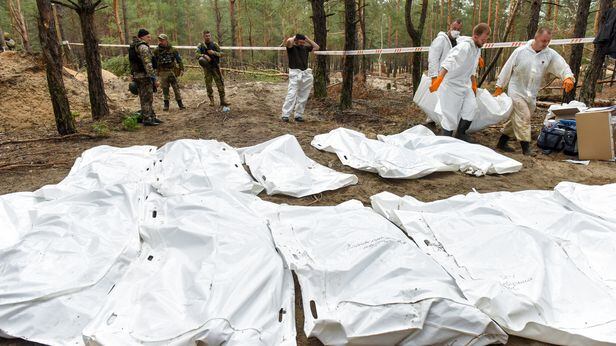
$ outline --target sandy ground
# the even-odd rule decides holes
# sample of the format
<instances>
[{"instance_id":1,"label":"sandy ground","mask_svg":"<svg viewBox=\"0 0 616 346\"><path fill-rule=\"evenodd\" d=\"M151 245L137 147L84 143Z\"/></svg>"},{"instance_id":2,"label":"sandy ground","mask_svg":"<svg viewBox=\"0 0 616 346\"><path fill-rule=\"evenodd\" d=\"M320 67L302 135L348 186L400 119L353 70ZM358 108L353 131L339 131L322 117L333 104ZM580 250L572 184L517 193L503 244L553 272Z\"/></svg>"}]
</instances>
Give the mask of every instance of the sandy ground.
<instances>
[{"instance_id":1,"label":"sandy ground","mask_svg":"<svg viewBox=\"0 0 616 346\"><path fill-rule=\"evenodd\" d=\"M382 191L389 191L401 195L410 195L424 201L431 201L469 192L474 189L480 192L538 189L550 189L562 181L573 181L587 184L604 184L616 181L615 164L610 162L592 162L587 167L563 162L567 157L562 154L546 156L524 157L519 150L510 156L524 164L521 172L509 175L476 177L458 173L441 173L415 180L386 180L374 174L354 170L341 164L335 155L316 150L309 144L314 135L327 132L338 127L345 127L361 131L373 138L378 134L395 134L424 121L426 115L412 104L407 82L398 80L391 90L387 90L387 80L370 78L369 88L356 91L353 111L339 112L334 98L319 102L310 100L307 106L306 123L284 123L279 120L281 106L286 92L286 81L269 82L243 81L227 75L227 95L232 104L230 113L222 113L219 108L201 104L206 98L204 87L199 83L185 86L183 90L187 110L180 111L174 103L170 112L162 112L162 94L156 96L155 109L165 123L157 127L145 128L140 126L135 132L122 131L120 121L122 116L138 108L138 99L127 92L127 81L113 78L106 83L113 115L105 123L109 130L106 137L86 138L73 138L62 141L48 140L23 143L6 143L15 140L56 136L51 108L46 93L43 70L33 62L21 67L16 58L12 57L13 65L5 65L9 59L0 54L0 88L4 91L8 85L9 103L3 94L3 108L0 114L0 194L34 190L44 185L57 183L67 174L75 159L86 149L103 144L121 146L150 144L159 146L169 141L182 138L216 139L237 147L253 145L286 133L295 134L308 156L322 164L343 172L354 173L359 177L359 184L338 190L298 199L281 196L260 196L275 202L303 205L332 205L354 198L368 205L370 196ZM80 133L93 133L91 119L87 107L87 85L83 81L67 76L72 109L79 113L76 119ZM498 128L490 128L472 136L477 142L493 148L499 135ZM307 338L303 335L301 310L298 305L298 345L321 345L317 340ZM539 108L533 120L533 138L537 137L545 111ZM513 338L508 345L541 345L545 344ZM19 344L25 343L0 340L0 345ZM330 92L335 97L338 91L333 87Z\"/></svg>"}]
</instances>

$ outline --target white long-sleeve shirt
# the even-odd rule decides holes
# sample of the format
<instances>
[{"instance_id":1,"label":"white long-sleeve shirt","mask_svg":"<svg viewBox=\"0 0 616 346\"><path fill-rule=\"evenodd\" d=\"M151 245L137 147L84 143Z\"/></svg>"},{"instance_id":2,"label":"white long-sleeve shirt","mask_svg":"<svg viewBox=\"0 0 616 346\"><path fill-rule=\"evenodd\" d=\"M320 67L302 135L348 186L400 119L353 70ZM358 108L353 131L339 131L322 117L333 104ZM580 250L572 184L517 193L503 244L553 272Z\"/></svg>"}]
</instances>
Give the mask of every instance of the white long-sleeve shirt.
<instances>
[{"instance_id":1,"label":"white long-sleeve shirt","mask_svg":"<svg viewBox=\"0 0 616 346\"><path fill-rule=\"evenodd\" d=\"M465 88L471 88L471 83L470 76L475 75L481 51L480 49L470 37L462 36L457 39L457 45L450 50L445 60L441 63L441 67L448 71L443 82L450 86Z\"/></svg>"},{"instance_id":2,"label":"white long-sleeve shirt","mask_svg":"<svg viewBox=\"0 0 616 346\"><path fill-rule=\"evenodd\" d=\"M508 85L508 95L512 97L519 97L524 99L529 104L534 105L536 102L537 92L541 89L546 73L554 75L562 80L575 77L565 59L552 49L548 47L537 53L531 46L534 40L529 40L526 45L516 48L503 67L498 77L496 86L503 88Z\"/></svg>"},{"instance_id":3,"label":"white long-sleeve shirt","mask_svg":"<svg viewBox=\"0 0 616 346\"><path fill-rule=\"evenodd\" d=\"M450 39L446 32L439 32L436 38L432 42L429 49L428 58L428 77L432 78L437 76L439 72L440 66L443 61L446 57L452 48L452 44Z\"/></svg>"}]
</instances>

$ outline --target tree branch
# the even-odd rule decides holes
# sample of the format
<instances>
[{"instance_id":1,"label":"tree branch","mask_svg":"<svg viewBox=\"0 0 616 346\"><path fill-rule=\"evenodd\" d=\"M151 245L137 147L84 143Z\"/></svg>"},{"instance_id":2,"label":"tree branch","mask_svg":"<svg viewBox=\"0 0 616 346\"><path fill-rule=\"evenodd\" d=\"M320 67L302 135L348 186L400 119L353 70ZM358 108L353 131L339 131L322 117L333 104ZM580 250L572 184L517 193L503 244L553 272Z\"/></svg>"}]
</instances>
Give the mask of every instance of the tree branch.
<instances>
[{"instance_id":1,"label":"tree branch","mask_svg":"<svg viewBox=\"0 0 616 346\"><path fill-rule=\"evenodd\" d=\"M73 10L78 11L79 7L76 3L71 0L67 0L70 4L70 5L60 0L50 0L51 3L56 4L69 8Z\"/></svg>"}]
</instances>

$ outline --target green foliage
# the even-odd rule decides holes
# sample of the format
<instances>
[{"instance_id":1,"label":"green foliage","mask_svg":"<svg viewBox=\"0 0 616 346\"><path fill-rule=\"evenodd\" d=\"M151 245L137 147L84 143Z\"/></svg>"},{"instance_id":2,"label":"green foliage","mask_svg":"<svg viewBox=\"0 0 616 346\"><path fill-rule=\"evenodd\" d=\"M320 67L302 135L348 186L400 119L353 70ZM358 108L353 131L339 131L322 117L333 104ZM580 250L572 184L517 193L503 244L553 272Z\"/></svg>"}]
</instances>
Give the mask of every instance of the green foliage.
<instances>
[{"instance_id":1,"label":"green foliage","mask_svg":"<svg viewBox=\"0 0 616 346\"><path fill-rule=\"evenodd\" d=\"M117 76L125 76L130 75L130 66L128 58L128 55L120 55L107 59L102 62L102 68L111 72Z\"/></svg>"},{"instance_id":2,"label":"green foliage","mask_svg":"<svg viewBox=\"0 0 616 346\"><path fill-rule=\"evenodd\" d=\"M122 123L123 129L130 132L136 131L138 128L138 120L140 116L138 113L133 113L123 118Z\"/></svg>"},{"instance_id":3,"label":"green foliage","mask_svg":"<svg viewBox=\"0 0 616 346\"><path fill-rule=\"evenodd\" d=\"M95 134L100 137L108 137L110 133L110 132L109 128L107 124L103 122L96 122L92 125L92 129Z\"/></svg>"}]
</instances>

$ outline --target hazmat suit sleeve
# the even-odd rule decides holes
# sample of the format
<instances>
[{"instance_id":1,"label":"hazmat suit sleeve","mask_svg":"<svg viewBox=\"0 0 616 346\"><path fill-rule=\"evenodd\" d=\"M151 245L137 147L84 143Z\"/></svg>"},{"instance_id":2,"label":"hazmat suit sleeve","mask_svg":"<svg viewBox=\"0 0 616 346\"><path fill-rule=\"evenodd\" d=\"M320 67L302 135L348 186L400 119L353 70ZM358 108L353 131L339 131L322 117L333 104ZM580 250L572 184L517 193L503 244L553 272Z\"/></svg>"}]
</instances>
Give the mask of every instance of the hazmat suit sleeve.
<instances>
[{"instance_id":1,"label":"hazmat suit sleeve","mask_svg":"<svg viewBox=\"0 0 616 346\"><path fill-rule=\"evenodd\" d=\"M509 58L501 70L496 83L496 86L502 88L506 87L510 80L513 72L513 68L516 66L516 62L520 47L514 50L514 51Z\"/></svg>"},{"instance_id":2,"label":"hazmat suit sleeve","mask_svg":"<svg viewBox=\"0 0 616 346\"><path fill-rule=\"evenodd\" d=\"M447 44L441 36L437 36L433 41L429 49L428 58L428 64L429 62L428 71L428 77L432 78L437 76L439 72L441 58L444 49L444 45Z\"/></svg>"},{"instance_id":3,"label":"hazmat suit sleeve","mask_svg":"<svg viewBox=\"0 0 616 346\"><path fill-rule=\"evenodd\" d=\"M462 66L466 60L470 58L470 51L471 47L467 44L458 44L457 46L450 50L447 56L443 61L440 66L440 67L445 69L449 72L454 71Z\"/></svg>"},{"instance_id":4,"label":"hazmat suit sleeve","mask_svg":"<svg viewBox=\"0 0 616 346\"><path fill-rule=\"evenodd\" d=\"M563 57L555 51L551 50L550 52L553 56L548 67L547 72L563 80L567 78L572 78L570 79L575 80L574 76L569 66Z\"/></svg>"}]
</instances>

